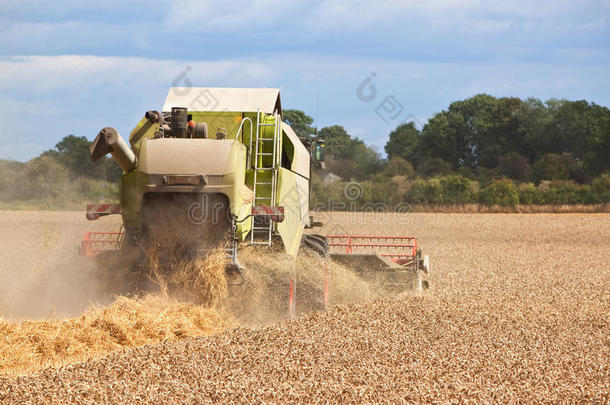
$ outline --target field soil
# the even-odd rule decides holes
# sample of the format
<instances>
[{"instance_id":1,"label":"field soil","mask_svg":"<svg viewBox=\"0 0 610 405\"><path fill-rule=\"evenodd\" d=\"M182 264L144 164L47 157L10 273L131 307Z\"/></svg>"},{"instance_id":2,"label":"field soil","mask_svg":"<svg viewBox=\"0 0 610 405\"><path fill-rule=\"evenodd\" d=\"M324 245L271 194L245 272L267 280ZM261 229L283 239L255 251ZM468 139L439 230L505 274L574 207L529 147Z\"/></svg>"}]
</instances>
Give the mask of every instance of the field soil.
<instances>
[{"instance_id":1,"label":"field soil","mask_svg":"<svg viewBox=\"0 0 610 405\"><path fill-rule=\"evenodd\" d=\"M399 214L319 213L316 219L326 224L317 234L417 235L421 249L431 257L430 291L374 299L362 284L349 284L351 303L341 304L266 326L238 327L227 321L225 326L211 328L212 336L161 338L160 343L149 343L127 350L117 350L104 357L75 362L63 361L62 366L0 377L0 403L46 402L63 403L138 402L158 403L243 402L580 402L609 403L610 391L610 214ZM75 314L90 303L113 301L106 282L89 286L80 291L70 277L78 274L77 268L61 267L75 251L84 229L118 228L117 218L105 218L91 225L81 213L1 212L3 260L0 267L3 326L8 332L25 323L13 319L48 316L57 302L69 301L64 307L66 315ZM31 281L50 272L70 288L50 287L40 300L30 292L25 298L18 287L41 285ZM82 293L87 291L94 297L83 302ZM344 292L331 286L331 295Z\"/></svg>"}]
</instances>

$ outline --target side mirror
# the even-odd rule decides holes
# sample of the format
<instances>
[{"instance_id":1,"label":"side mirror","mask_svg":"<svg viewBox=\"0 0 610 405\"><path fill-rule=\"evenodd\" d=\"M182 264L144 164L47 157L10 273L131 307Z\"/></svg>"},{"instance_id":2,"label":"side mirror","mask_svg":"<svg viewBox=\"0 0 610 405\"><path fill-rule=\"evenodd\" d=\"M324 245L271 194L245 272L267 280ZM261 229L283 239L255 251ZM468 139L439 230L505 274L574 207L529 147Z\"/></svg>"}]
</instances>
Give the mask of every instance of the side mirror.
<instances>
[{"instance_id":1,"label":"side mirror","mask_svg":"<svg viewBox=\"0 0 610 405\"><path fill-rule=\"evenodd\" d=\"M319 162L324 162L325 160L325 141L321 139L316 139L314 142L314 161Z\"/></svg>"}]
</instances>

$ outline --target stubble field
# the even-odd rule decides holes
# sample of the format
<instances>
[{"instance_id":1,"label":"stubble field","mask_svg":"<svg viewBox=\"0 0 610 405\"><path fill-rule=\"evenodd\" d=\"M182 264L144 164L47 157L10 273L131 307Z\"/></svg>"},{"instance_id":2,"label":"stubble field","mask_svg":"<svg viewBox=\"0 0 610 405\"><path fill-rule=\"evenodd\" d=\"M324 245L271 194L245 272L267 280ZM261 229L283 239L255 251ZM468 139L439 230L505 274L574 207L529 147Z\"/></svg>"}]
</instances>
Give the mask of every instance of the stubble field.
<instances>
[{"instance_id":1,"label":"stubble field","mask_svg":"<svg viewBox=\"0 0 610 405\"><path fill-rule=\"evenodd\" d=\"M491 402L608 402L610 398L610 214L389 214L321 213L317 219L326 223L320 234L416 234L423 251L431 256L430 290L423 294L411 294L342 304L270 326L234 328L230 322L205 337L180 336L126 350L115 351L107 356L14 376L0 377L0 402L207 402L252 401L281 402ZM0 306L5 338L15 325L14 319L57 313L78 313L92 301L110 303L108 281L93 284L79 279L78 269L61 267L67 255L74 254L83 231L91 227L80 213L52 213L0 212L2 260L0 267ZM116 218L106 218L92 225L98 229L117 227ZM57 281L48 285L38 280ZM356 284L352 296L360 293Z\"/></svg>"}]
</instances>

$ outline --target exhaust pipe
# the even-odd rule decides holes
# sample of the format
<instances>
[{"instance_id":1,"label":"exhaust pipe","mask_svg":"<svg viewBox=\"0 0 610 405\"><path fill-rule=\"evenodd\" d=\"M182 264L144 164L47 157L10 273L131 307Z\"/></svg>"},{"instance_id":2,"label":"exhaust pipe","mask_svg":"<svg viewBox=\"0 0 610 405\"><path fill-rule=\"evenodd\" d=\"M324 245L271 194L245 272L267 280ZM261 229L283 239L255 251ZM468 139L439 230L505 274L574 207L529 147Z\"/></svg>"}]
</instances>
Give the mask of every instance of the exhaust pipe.
<instances>
[{"instance_id":1,"label":"exhaust pipe","mask_svg":"<svg viewBox=\"0 0 610 405\"><path fill-rule=\"evenodd\" d=\"M149 120L152 124L159 123L164 123L164 119L162 115L162 114L155 110L150 110L145 113L145 118Z\"/></svg>"},{"instance_id":2,"label":"exhaust pipe","mask_svg":"<svg viewBox=\"0 0 610 405\"><path fill-rule=\"evenodd\" d=\"M89 147L90 151L91 160L95 161L110 153L119 166L123 169L124 172L128 172L136 168L137 159L134 153L120 135L117 130L111 127L107 127L102 129Z\"/></svg>"},{"instance_id":3,"label":"exhaust pipe","mask_svg":"<svg viewBox=\"0 0 610 405\"><path fill-rule=\"evenodd\" d=\"M172 135L177 138L186 138L187 132L188 115L187 108L179 107L172 107L171 112L171 127Z\"/></svg>"}]
</instances>

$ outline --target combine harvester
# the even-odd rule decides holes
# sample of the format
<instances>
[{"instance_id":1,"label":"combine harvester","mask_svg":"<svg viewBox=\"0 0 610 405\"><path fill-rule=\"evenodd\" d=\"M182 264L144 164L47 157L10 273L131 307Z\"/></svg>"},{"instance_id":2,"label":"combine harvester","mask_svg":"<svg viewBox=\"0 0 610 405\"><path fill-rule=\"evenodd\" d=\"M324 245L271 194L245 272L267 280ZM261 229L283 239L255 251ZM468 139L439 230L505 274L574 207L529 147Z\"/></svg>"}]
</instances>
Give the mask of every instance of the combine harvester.
<instances>
[{"instance_id":1,"label":"combine harvester","mask_svg":"<svg viewBox=\"0 0 610 405\"><path fill-rule=\"evenodd\" d=\"M178 248L188 257L205 254L207 250L223 244L231 259L227 272L243 282L242 268L238 260L238 247L244 243L269 247L279 243L290 256L296 257L301 245L355 269L363 278L394 290L420 289L427 288L428 257L421 254L414 236L381 236L319 235L305 233L305 229L317 225L309 214L312 163L324 161L324 141L320 139L300 139L288 124L282 122L282 108L278 89L264 89L171 87L161 112L151 110L146 113L130 134L128 145L113 127L103 128L90 146L92 160L97 160L110 153L123 172L120 182L120 205L92 204L87 207L87 219L94 220L106 215L121 214L123 225L119 232L88 232L81 243L81 255L90 257L109 250L132 255L150 242L172 249Z\"/></svg>"}]
</instances>

